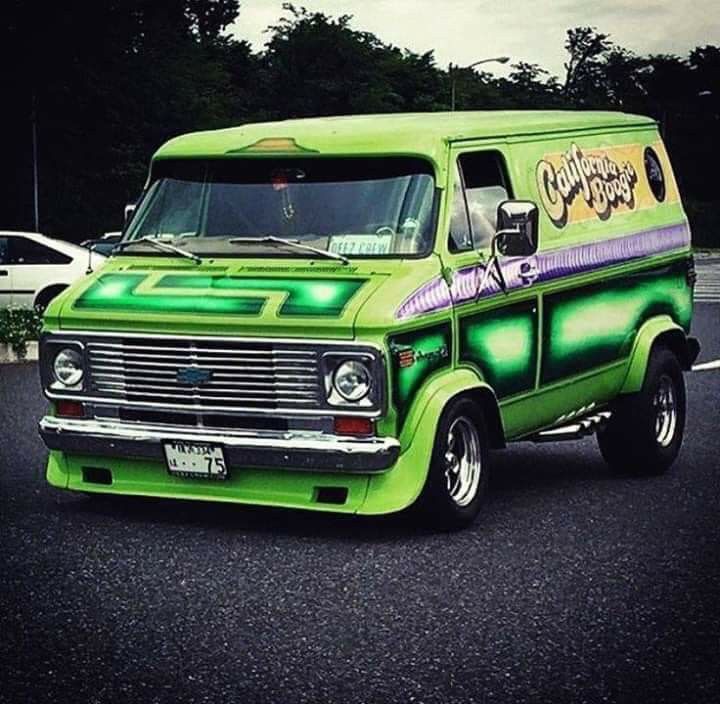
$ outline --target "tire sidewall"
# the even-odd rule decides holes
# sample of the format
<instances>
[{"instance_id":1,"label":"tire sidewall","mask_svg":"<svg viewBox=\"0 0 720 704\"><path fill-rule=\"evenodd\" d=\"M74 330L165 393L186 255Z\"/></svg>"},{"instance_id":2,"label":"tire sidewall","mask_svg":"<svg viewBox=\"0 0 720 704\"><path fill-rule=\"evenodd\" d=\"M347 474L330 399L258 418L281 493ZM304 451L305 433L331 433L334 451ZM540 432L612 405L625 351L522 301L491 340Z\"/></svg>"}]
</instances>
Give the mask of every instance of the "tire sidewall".
<instances>
[{"instance_id":1,"label":"tire sidewall","mask_svg":"<svg viewBox=\"0 0 720 704\"><path fill-rule=\"evenodd\" d=\"M686 415L686 391L681 367L675 355L664 346L653 350L642 390L643 402L647 411L644 415L643 442L648 448L648 454L652 456L659 469L666 469L678 455L683 440ZM655 428L656 410L653 402L661 381L665 375L672 381L677 415L674 435L670 443L666 446L661 446L657 440Z\"/></svg>"},{"instance_id":2,"label":"tire sidewall","mask_svg":"<svg viewBox=\"0 0 720 704\"><path fill-rule=\"evenodd\" d=\"M418 506L434 527L444 530L456 530L470 524L478 514L484 499L489 478L488 465L488 436L482 412L478 404L468 398L462 397L450 401L443 412L437 426L431 459L425 486L418 501ZM445 456L448 432L453 422L460 416L468 417L474 424L477 430L480 448L481 468L479 481L474 498L465 506L458 505L453 499L448 491L445 473Z\"/></svg>"},{"instance_id":3,"label":"tire sidewall","mask_svg":"<svg viewBox=\"0 0 720 704\"><path fill-rule=\"evenodd\" d=\"M639 475L648 474L660 474L666 471L677 457L682 443L686 416L686 392L680 363L674 353L665 346L656 346L651 352L642 387L637 393L619 397L612 408L613 414L607 429L598 433L598 440L603 457L612 467L621 472ZM657 441L655 424L657 413L653 402L663 375L671 379L675 396L677 416L674 436L668 446L663 446Z\"/></svg>"}]
</instances>

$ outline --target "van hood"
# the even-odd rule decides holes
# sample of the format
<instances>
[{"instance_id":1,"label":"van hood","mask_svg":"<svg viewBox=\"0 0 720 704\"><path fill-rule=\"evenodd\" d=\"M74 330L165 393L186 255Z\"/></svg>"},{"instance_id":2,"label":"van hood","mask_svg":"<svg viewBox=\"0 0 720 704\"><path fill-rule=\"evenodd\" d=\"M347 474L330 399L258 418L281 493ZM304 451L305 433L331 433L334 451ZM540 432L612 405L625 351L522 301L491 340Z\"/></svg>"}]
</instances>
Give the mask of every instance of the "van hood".
<instances>
[{"instance_id":1,"label":"van hood","mask_svg":"<svg viewBox=\"0 0 720 704\"><path fill-rule=\"evenodd\" d=\"M401 262L359 260L348 265L316 260L280 259L208 260L199 266L183 260L149 257L112 257L99 271L75 284L62 298L61 305L48 310L48 325L67 330L193 334L222 334L246 336L352 338L358 313Z\"/></svg>"}]
</instances>

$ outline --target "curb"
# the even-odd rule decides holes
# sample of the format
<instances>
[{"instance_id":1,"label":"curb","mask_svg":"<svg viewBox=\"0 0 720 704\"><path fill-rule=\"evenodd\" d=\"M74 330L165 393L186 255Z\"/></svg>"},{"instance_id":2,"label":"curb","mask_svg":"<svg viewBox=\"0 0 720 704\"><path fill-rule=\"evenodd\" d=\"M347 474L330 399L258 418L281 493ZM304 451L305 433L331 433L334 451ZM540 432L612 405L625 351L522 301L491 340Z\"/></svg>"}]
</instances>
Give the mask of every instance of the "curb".
<instances>
[{"instance_id":1,"label":"curb","mask_svg":"<svg viewBox=\"0 0 720 704\"><path fill-rule=\"evenodd\" d=\"M0 364L6 364L30 362L37 361L38 357L38 341L31 341L27 343L27 353L25 359L19 359L9 344L0 343Z\"/></svg>"}]
</instances>

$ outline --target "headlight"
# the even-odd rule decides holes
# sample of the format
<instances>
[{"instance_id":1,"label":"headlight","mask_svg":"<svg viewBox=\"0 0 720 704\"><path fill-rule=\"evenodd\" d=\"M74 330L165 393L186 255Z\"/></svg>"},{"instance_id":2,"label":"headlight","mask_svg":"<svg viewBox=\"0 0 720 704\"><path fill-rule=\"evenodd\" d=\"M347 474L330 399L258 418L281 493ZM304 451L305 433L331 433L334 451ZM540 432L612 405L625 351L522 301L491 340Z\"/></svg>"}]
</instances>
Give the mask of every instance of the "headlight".
<instances>
[{"instance_id":1,"label":"headlight","mask_svg":"<svg viewBox=\"0 0 720 704\"><path fill-rule=\"evenodd\" d=\"M369 370L363 362L355 360L346 360L337 367L333 376L333 386L340 396L346 400L352 402L360 401L368 395L371 385L371 375Z\"/></svg>"},{"instance_id":2,"label":"headlight","mask_svg":"<svg viewBox=\"0 0 720 704\"><path fill-rule=\"evenodd\" d=\"M82 356L77 350L70 348L65 348L60 350L54 358L53 366L53 370L56 380L66 387L72 387L77 385L81 382L84 373Z\"/></svg>"}]
</instances>

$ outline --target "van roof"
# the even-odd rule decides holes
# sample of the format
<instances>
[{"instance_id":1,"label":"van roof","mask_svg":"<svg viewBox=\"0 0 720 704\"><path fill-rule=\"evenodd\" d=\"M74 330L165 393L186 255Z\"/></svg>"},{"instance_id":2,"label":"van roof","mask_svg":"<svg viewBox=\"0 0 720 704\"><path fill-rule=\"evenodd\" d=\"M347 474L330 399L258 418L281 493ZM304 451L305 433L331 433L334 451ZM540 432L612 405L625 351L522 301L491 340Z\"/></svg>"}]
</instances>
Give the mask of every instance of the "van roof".
<instances>
[{"instance_id":1,"label":"van roof","mask_svg":"<svg viewBox=\"0 0 720 704\"><path fill-rule=\"evenodd\" d=\"M494 111L473 111L383 114L309 118L247 124L231 128L191 133L174 138L160 147L153 158L210 157L250 155L351 154L385 154L424 155L439 158L445 143L473 139L501 138L557 132L592 130L600 128L617 129L656 125L650 117L614 112L588 111Z\"/></svg>"}]
</instances>

